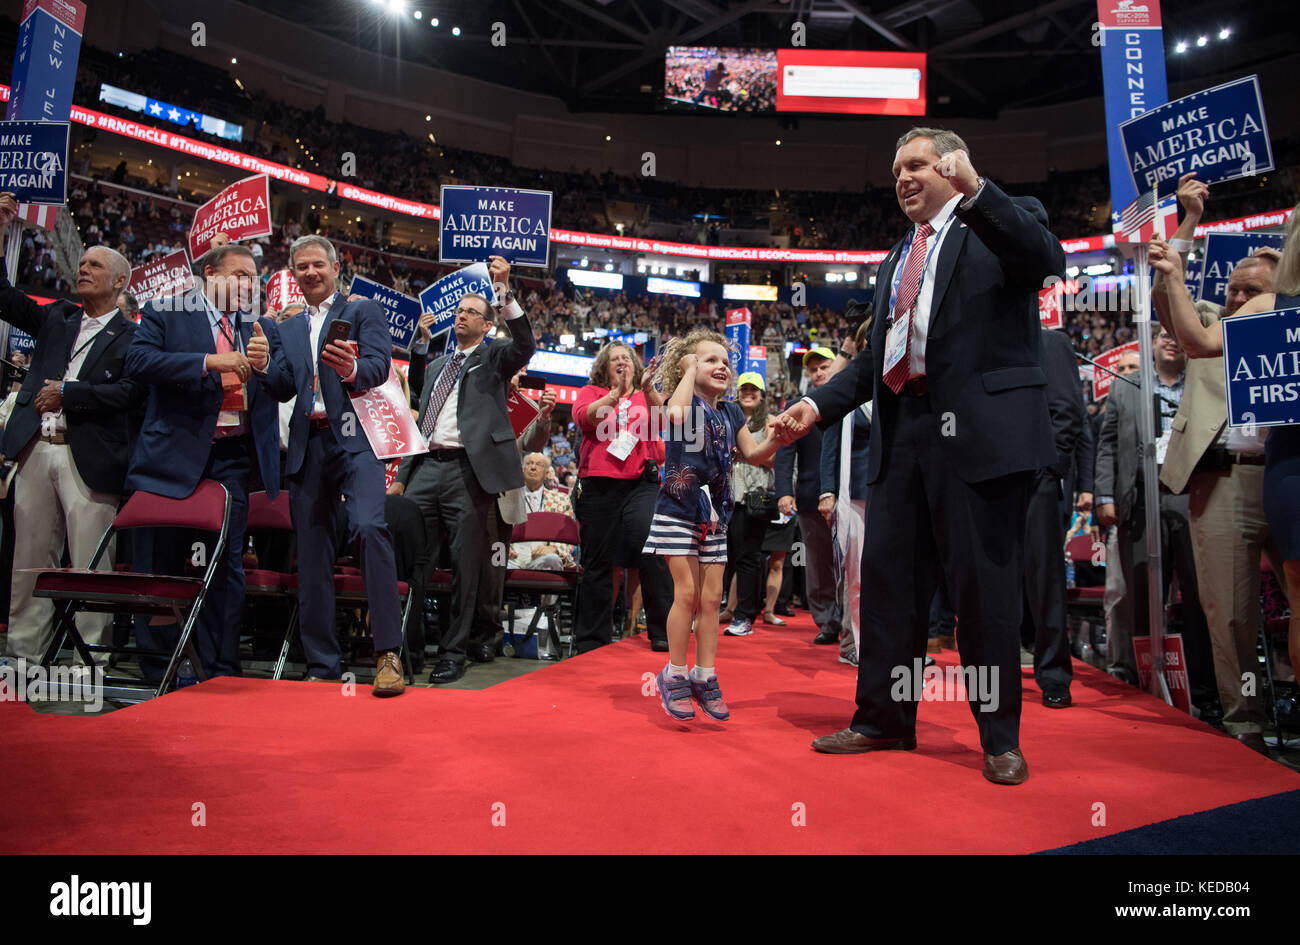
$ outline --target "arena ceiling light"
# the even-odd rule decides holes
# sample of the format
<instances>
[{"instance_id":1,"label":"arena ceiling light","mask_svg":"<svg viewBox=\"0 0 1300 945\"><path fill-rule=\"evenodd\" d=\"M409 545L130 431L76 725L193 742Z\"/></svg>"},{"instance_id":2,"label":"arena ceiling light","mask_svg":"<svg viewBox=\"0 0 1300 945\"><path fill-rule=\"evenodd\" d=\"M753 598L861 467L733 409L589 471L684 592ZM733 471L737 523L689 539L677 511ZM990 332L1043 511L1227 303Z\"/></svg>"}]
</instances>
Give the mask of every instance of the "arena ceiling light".
<instances>
[{"instance_id":1,"label":"arena ceiling light","mask_svg":"<svg viewBox=\"0 0 1300 945\"><path fill-rule=\"evenodd\" d=\"M1184 41L1181 41L1176 44L1175 49L1175 53L1182 54L1186 52L1188 48L1188 44Z\"/></svg>"},{"instance_id":2,"label":"arena ceiling light","mask_svg":"<svg viewBox=\"0 0 1300 945\"><path fill-rule=\"evenodd\" d=\"M1219 40L1226 40L1230 38L1231 32L1229 28L1225 27L1220 30L1218 36Z\"/></svg>"},{"instance_id":3,"label":"arena ceiling light","mask_svg":"<svg viewBox=\"0 0 1300 945\"><path fill-rule=\"evenodd\" d=\"M1196 41L1197 47L1205 47L1208 43L1208 36L1202 34Z\"/></svg>"}]
</instances>

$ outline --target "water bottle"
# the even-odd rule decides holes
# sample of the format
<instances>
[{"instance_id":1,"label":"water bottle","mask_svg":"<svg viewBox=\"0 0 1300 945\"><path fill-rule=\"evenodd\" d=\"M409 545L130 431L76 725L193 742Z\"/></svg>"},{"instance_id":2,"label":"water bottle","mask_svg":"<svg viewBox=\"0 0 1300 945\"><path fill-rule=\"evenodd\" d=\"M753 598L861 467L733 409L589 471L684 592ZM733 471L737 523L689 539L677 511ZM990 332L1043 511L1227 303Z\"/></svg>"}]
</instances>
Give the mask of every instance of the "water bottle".
<instances>
[{"instance_id":1,"label":"water bottle","mask_svg":"<svg viewBox=\"0 0 1300 945\"><path fill-rule=\"evenodd\" d=\"M1066 569L1066 581L1067 587L1072 588L1076 586L1075 567L1073 559L1067 554L1065 559Z\"/></svg>"},{"instance_id":2,"label":"water bottle","mask_svg":"<svg viewBox=\"0 0 1300 945\"><path fill-rule=\"evenodd\" d=\"M187 657L182 662L178 668L177 672L176 683L177 688L181 688L191 686L197 684L197 677L191 660Z\"/></svg>"}]
</instances>

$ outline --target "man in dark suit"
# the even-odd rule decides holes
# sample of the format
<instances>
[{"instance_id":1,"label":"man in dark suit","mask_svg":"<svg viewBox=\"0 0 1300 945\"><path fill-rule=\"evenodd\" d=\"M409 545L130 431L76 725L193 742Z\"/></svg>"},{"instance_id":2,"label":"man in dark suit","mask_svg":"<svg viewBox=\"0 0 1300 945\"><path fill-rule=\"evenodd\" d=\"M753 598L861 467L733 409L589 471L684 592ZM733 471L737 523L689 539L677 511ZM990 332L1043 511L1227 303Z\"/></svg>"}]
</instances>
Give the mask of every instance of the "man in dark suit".
<instances>
[{"instance_id":1,"label":"man in dark suit","mask_svg":"<svg viewBox=\"0 0 1300 945\"><path fill-rule=\"evenodd\" d=\"M449 537L453 567L453 598L449 622L444 620L439 655L429 677L432 683L448 683L463 677L485 558L508 547L508 539L497 536L496 496L524 485L522 467L505 401L510 378L528 363L537 346L530 326L508 285L509 263L493 255L489 268L492 282L504 304L501 311L512 340L489 345L484 341L496 322L487 298L467 293L458 304L453 329L457 343L457 351L439 357L429 365L421 398L419 424L430 445L428 453L403 459L393 490L419 504L428 527L430 561L437 562L442 545Z\"/></svg>"},{"instance_id":2,"label":"man in dark suit","mask_svg":"<svg viewBox=\"0 0 1300 945\"><path fill-rule=\"evenodd\" d=\"M14 483L14 562L7 637L10 653L34 663L41 660L52 639L53 603L33 596L34 576L23 569L60 567L65 542L74 567L87 567L102 536L112 522L120 500L130 444L145 390L124 371L125 356L136 326L119 311L116 298L130 279L130 262L109 247L92 247L83 254L78 266L76 287L81 304L61 300L42 306L10 285L0 268L0 318L37 339L29 368L0 443L0 453L19 462ZM112 615L83 613L77 616L78 630L88 644L105 644ZM0 194L0 231L17 215L13 194ZM101 570L113 568L113 548L101 560Z\"/></svg>"},{"instance_id":3,"label":"man in dark suit","mask_svg":"<svg viewBox=\"0 0 1300 945\"><path fill-rule=\"evenodd\" d=\"M1047 398L1057 456L1055 462L1036 471L1027 514L1024 563L1024 610L1021 638L1032 641L1035 680L1042 692L1043 704L1051 708L1064 708L1071 704L1072 669L1067 627L1066 582L1063 555L1066 524L1062 517L1062 482L1071 476L1075 455L1086 426L1084 407L1073 350L1068 338L1060 330L1041 330L1041 360L1047 379Z\"/></svg>"},{"instance_id":4,"label":"man in dark suit","mask_svg":"<svg viewBox=\"0 0 1300 945\"><path fill-rule=\"evenodd\" d=\"M868 530L863 553L861 646L856 711L849 729L814 740L814 749L832 754L916 748L915 726L930 606L941 566L960 622L956 639L984 753L984 776L995 783L1020 784L1029 774L1019 746L1021 581L1026 512L1034 470L1056 462L1039 355L1038 292L1048 277L1064 272L1064 255L1040 204L1031 198L1013 198L975 172L963 141L952 132L915 128L899 140L893 169L899 204L914 226L879 266L871 347L830 382L788 410L780 422L780 436L797 436L819 419L824 426L874 397L869 466Z\"/></svg>"},{"instance_id":5,"label":"man in dark suit","mask_svg":"<svg viewBox=\"0 0 1300 945\"><path fill-rule=\"evenodd\" d=\"M335 623L334 567L340 494L346 499L350 541L357 541L378 666L371 693L390 697L404 692L405 680L399 657L402 635L393 540L385 518L385 464L376 457L348 395L364 392L388 381L392 340L384 310L371 299L348 300L336 290L339 266L336 248L326 238L308 234L291 244L289 264L306 300L308 309L279 325L285 358L292 370L298 392L291 418L285 471L288 476L291 514L298 541L300 623L309 679L338 679L342 673ZM326 340L331 323L344 321L359 353L355 355L347 343Z\"/></svg>"},{"instance_id":6,"label":"man in dark suit","mask_svg":"<svg viewBox=\"0 0 1300 945\"><path fill-rule=\"evenodd\" d=\"M1149 636L1148 584L1149 538L1146 532L1145 493L1139 426L1140 389L1137 384L1113 378L1097 449L1095 484L1098 522L1104 526L1115 525L1114 555L1108 558L1108 571L1113 567L1118 578L1117 587L1108 577L1107 642L1108 672L1131 683L1138 683L1138 669L1132 641L1135 636ZM1204 713L1217 710L1217 688L1207 620L1200 602L1193 541L1190 530L1190 496L1176 495L1161 483L1159 519L1163 552L1163 593L1167 597L1172 578L1177 575L1181 596L1182 634L1192 700ZM1173 334L1161 327L1154 340L1154 370L1157 470L1161 468L1186 385L1186 356ZM1135 371L1128 376L1136 382Z\"/></svg>"},{"instance_id":7,"label":"man in dark suit","mask_svg":"<svg viewBox=\"0 0 1300 945\"><path fill-rule=\"evenodd\" d=\"M813 642L819 644L836 644L845 636L835 573L830 525L818 510L821 481L822 430L814 429L800 439L779 449L774 460L775 484L779 512L783 515L796 515L802 538L804 553L806 599L819 632ZM814 347L803 356L803 367L811 389L821 388L830 378L835 354L825 347ZM788 562L793 565L800 563L797 555Z\"/></svg>"},{"instance_id":8,"label":"man in dark suit","mask_svg":"<svg viewBox=\"0 0 1300 945\"><path fill-rule=\"evenodd\" d=\"M204 478L221 482L231 494L231 511L225 552L204 605L196 642L205 675L240 675L238 643L245 592L243 558L249 491L263 487L272 499L278 494L280 475L278 402L294 394L293 373L284 359L275 320L245 316L255 305L258 277L254 256L244 245L228 244L212 249L200 259L201 286L192 292L147 303L126 360L128 372L149 388L145 418L127 474L126 487L176 498L187 498ZM133 534L136 569L179 574L191 548L180 535L163 530L139 529ZM175 629L150 625L146 616L136 618L136 640L147 648L173 648ZM142 656L141 667L152 682L162 677L155 658Z\"/></svg>"}]
</instances>

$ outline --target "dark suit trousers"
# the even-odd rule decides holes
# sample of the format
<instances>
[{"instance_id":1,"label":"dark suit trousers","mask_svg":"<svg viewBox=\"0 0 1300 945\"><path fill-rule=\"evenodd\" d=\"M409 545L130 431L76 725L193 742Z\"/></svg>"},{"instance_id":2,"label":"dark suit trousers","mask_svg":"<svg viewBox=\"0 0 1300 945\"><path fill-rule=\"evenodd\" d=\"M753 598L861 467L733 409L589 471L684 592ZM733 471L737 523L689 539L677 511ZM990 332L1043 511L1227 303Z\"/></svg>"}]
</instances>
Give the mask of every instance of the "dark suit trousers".
<instances>
[{"instance_id":1,"label":"dark suit trousers","mask_svg":"<svg viewBox=\"0 0 1300 945\"><path fill-rule=\"evenodd\" d=\"M340 494L346 498L350 528L349 542L356 542L369 606L370 627L376 651L401 648L402 634L393 541L385 519L385 487L384 464L369 451L350 453L338 444L331 429L310 427L302 468L289 480L290 510L298 542L300 626L308 675L330 678L341 677L340 649L335 628L334 566L336 558L336 522Z\"/></svg>"},{"instance_id":2,"label":"dark suit trousers","mask_svg":"<svg viewBox=\"0 0 1300 945\"><path fill-rule=\"evenodd\" d=\"M248 507L248 485L253 466L251 435L214 441L202 478L216 480L226 487L232 500L225 553L216 571L193 638L206 676L240 676L239 641L246 587L243 563ZM139 571L177 575L183 575L185 562L193 557L192 532L176 529L136 529L132 537L134 551L133 566ZM174 649L179 631L174 624L150 626L148 615L136 616L136 640L143 648ZM160 681L167 661L141 656L141 670L149 682ZM209 553L215 544L215 534L205 536L205 551Z\"/></svg>"},{"instance_id":3,"label":"dark suit trousers","mask_svg":"<svg viewBox=\"0 0 1300 945\"><path fill-rule=\"evenodd\" d=\"M797 515L803 541L806 589L805 598L819 631L829 631L838 637L843 631L838 584L835 571L833 540L830 527L814 503L811 509L799 508ZM797 553L792 556L793 564L800 564Z\"/></svg>"},{"instance_id":4,"label":"dark suit trousers","mask_svg":"<svg viewBox=\"0 0 1300 945\"><path fill-rule=\"evenodd\" d=\"M1018 747L1021 700L1019 633L1021 618L1022 552L1031 473L1018 473L969 484L956 475L941 447L940 417L932 412L928 396L899 398L893 434L879 478L870 488L862 567L860 659L853 730L870 737L902 737L914 734L920 693L912 685L895 699L896 681L924 660L930 610L942 568L960 624L956 639L962 664L983 674L995 696L983 712L975 691L968 694L985 752L1000 754Z\"/></svg>"},{"instance_id":5,"label":"dark suit trousers","mask_svg":"<svg viewBox=\"0 0 1300 945\"><path fill-rule=\"evenodd\" d=\"M426 455L413 472L403 494L419 506L426 525L426 553L432 569L440 559L443 545L450 544L452 568L452 601L450 619L442 618L439 658L464 664L475 619L485 566L492 552L492 542L496 533L497 497L484 491L473 471L466 454L462 452L455 458L441 461Z\"/></svg>"},{"instance_id":6,"label":"dark suit trousers","mask_svg":"<svg viewBox=\"0 0 1300 945\"><path fill-rule=\"evenodd\" d=\"M1038 474L1030 497L1025 539L1024 608L1022 639L1033 639L1035 681L1043 692L1068 691L1073 677L1067 630L1066 591L1064 560L1064 530L1060 515L1060 484L1055 475L1045 471Z\"/></svg>"}]
</instances>

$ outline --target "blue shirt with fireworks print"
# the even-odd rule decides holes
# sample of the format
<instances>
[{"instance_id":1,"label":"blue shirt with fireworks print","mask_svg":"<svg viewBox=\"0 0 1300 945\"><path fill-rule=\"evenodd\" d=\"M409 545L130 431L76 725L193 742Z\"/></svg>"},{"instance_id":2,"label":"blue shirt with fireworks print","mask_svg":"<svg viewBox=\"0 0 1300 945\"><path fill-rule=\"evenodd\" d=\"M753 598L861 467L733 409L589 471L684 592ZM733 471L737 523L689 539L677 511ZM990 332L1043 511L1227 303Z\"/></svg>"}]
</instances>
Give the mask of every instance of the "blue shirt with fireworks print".
<instances>
[{"instance_id":1,"label":"blue shirt with fireworks print","mask_svg":"<svg viewBox=\"0 0 1300 945\"><path fill-rule=\"evenodd\" d=\"M712 409L696 394L682 424L669 423L665 440L665 464L655 512L709 527L711 531L725 529L731 513L730 472L736 432L745 422L743 413L735 403L724 402Z\"/></svg>"}]
</instances>

